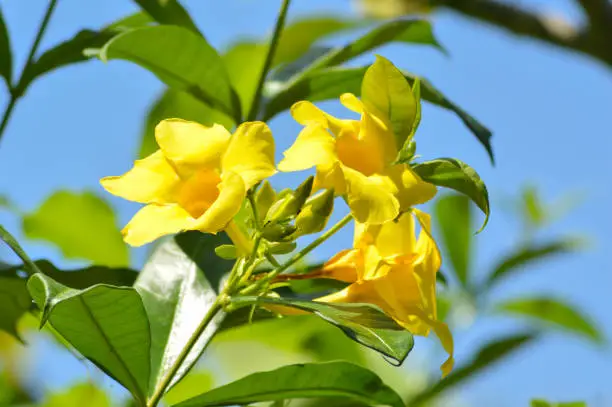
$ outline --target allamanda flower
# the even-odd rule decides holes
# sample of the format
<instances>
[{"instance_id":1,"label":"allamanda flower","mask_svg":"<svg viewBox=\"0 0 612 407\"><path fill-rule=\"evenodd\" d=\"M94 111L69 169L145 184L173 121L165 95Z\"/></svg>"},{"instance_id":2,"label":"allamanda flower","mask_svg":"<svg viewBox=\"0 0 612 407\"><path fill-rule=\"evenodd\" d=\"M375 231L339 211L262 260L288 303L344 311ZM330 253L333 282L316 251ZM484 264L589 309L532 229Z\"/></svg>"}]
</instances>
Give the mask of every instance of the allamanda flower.
<instances>
[{"instance_id":1,"label":"allamanda flower","mask_svg":"<svg viewBox=\"0 0 612 407\"><path fill-rule=\"evenodd\" d=\"M415 239L415 223L412 214L406 212L398 220L379 225L370 225L356 224L354 248L339 253L326 263L318 276L336 279L351 283L348 287L336 293L316 299L316 301L336 303L370 303L378 306L398 323L416 335L427 336L433 330L450 356L441 368L444 375L449 373L453 366L453 339L447 325L437 320L436 299L436 274L441 265L441 257L437 246L430 233L430 216L422 212L413 210L422 225L418 240Z\"/></svg>"},{"instance_id":2,"label":"allamanda flower","mask_svg":"<svg viewBox=\"0 0 612 407\"><path fill-rule=\"evenodd\" d=\"M135 161L133 168L123 175L103 178L100 183L108 192L129 200L146 204L131 220L122 231L125 241L132 246L140 246L165 235L187 230L198 230L210 233L225 230L237 246L245 251L250 244L232 221L239 210L249 188L276 172L274 164L274 142L270 131L266 124L261 122L248 122L241 124L232 136L223 126L215 124L211 127L177 119L168 119L159 123L155 130L155 137L160 149L144 159Z\"/></svg>"},{"instance_id":3,"label":"allamanda flower","mask_svg":"<svg viewBox=\"0 0 612 407\"><path fill-rule=\"evenodd\" d=\"M436 190L435 186L425 182L406 164L395 164L398 153L396 137L393 132L390 118L376 106L381 103L370 103L366 100L362 101L349 92L340 96L341 103L349 109L361 115L360 120L346 120L336 118L324 112L308 101L301 101L292 106L291 113L295 120L305 126L294 143L284 154L284 158L277 167L282 171L298 171L316 167L316 172L314 189L333 188L337 194L345 196L352 213L358 222L373 224L379 224L396 218L400 212L407 211L412 205L424 203L434 197ZM374 88L369 94L376 94L376 99L386 100L388 87L376 85L388 80L376 64L369 69L364 78L364 87Z\"/></svg>"}]
</instances>

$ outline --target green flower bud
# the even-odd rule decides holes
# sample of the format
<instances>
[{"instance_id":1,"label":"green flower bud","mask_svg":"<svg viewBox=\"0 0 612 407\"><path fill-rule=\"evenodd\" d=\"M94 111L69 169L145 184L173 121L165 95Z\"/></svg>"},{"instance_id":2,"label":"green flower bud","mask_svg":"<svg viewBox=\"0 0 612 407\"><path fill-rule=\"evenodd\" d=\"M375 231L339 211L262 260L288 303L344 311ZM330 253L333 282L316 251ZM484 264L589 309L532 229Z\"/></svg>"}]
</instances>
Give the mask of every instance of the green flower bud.
<instances>
[{"instance_id":1,"label":"green flower bud","mask_svg":"<svg viewBox=\"0 0 612 407\"><path fill-rule=\"evenodd\" d=\"M295 242L275 242L269 244L268 249L269 253L273 254L277 254L281 255L290 253L296 249L297 245Z\"/></svg>"},{"instance_id":2,"label":"green flower bud","mask_svg":"<svg viewBox=\"0 0 612 407\"><path fill-rule=\"evenodd\" d=\"M306 202L302 210L296 218L295 223L298 235L302 235L320 232L324 229L333 210L334 200L334 189L328 189L317 195L309 198Z\"/></svg>"},{"instance_id":3,"label":"green flower bud","mask_svg":"<svg viewBox=\"0 0 612 407\"><path fill-rule=\"evenodd\" d=\"M278 199L270 208L266 217L266 223L277 221L283 221L291 218L295 216L299 213L307 199L311 195L314 177L310 176L307 180L302 183L296 190L289 193Z\"/></svg>"},{"instance_id":4,"label":"green flower bud","mask_svg":"<svg viewBox=\"0 0 612 407\"><path fill-rule=\"evenodd\" d=\"M291 241L293 233L296 231L296 227L287 223L283 223L271 222L264 225L262 232L262 237L271 242L284 242Z\"/></svg>"},{"instance_id":5,"label":"green flower bud","mask_svg":"<svg viewBox=\"0 0 612 407\"><path fill-rule=\"evenodd\" d=\"M277 195L275 191L269 182L265 180L257 191L255 195L255 201L259 216L260 220L265 219L266 215L276 199L277 199Z\"/></svg>"}]
</instances>

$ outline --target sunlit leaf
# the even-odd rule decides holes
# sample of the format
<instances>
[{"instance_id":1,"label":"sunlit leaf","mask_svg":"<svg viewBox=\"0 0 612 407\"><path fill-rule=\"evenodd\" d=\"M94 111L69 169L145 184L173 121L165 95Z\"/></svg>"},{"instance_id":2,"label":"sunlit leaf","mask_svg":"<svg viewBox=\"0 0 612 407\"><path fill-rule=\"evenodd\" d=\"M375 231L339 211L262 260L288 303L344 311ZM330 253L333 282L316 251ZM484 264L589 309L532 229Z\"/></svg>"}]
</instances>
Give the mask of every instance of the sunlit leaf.
<instances>
[{"instance_id":1,"label":"sunlit leaf","mask_svg":"<svg viewBox=\"0 0 612 407\"><path fill-rule=\"evenodd\" d=\"M207 126L211 126L216 123L221 124L228 129L232 128L234 124L233 120L226 115L214 109L200 101L190 94L186 92L168 88L160 96L152 105L146 118L139 152L139 157L144 157L152 153L158 149L154 132L156 126L162 120L170 118L180 118L186 120L194 121Z\"/></svg>"},{"instance_id":2,"label":"sunlit leaf","mask_svg":"<svg viewBox=\"0 0 612 407\"><path fill-rule=\"evenodd\" d=\"M329 68L316 70L297 81L274 84L279 89L269 99L264 111L263 120L267 120L288 109L296 102L302 100L308 100L314 102L338 98L343 93L350 92L359 96L361 92L361 83L367 67L357 68ZM419 78L420 82L421 97L429 102L454 112L472 132L484 146L493 161L493 155L490 140L492 133L478 121L452 102L425 79ZM406 78L412 86L416 76L403 71Z\"/></svg>"},{"instance_id":3,"label":"sunlit leaf","mask_svg":"<svg viewBox=\"0 0 612 407\"><path fill-rule=\"evenodd\" d=\"M58 191L52 195L35 211L23 217L23 229L26 237L36 240L44 240L56 245L67 258L87 259L97 264L111 266L126 266L129 261L128 246L124 243L118 228L115 215L109 204L101 198L90 192L77 193L66 191Z\"/></svg>"},{"instance_id":4,"label":"sunlit leaf","mask_svg":"<svg viewBox=\"0 0 612 407\"><path fill-rule=\"evenodd\" d=\"M249 304L268 305L293 308L304 311L313 313L328 322L338 327L351 339L384 355L400 364L406 359L414 344L414 340L412 334L399 325L376 306L369 304L331 304L298 300L257 297L238 297L231 300L237 304Z\"/></svg>"},{"instance_id":5,"label":"sunlit leaf","mask_svg":"<svg viewBox=\"0 0 612 407\"><path fill-rule=\"evenodd\" d=\"M181 5L177 0L134 0L140 7L161 24L182 26L196 33L200 33L197 27L189 14Z\"/></svg>"},{"instance_id":6,"label":"sunlit leaf","mask_svg":"<svg viewBox=\"0 0 612 407\"><path fill-rule=\"evenodd\" d=\"M430 387L412 397L405 405L413 407L425 405L439 395L444 392L475 378L484 371L521 348L530 343L537 338L537 334L525 333L507 337L490 342L482 347L471 361L464 365L455 367L450 375L443 380L435 383Z\"/></svg>"},{"instance_id":7,"label":"sunlit leaf","mask_svg":"<svg viewBox=\"0 0 612 407\"><path fill-rule=\"evenodd\" d=\"M539 399L535 399L531 401L531 407L587 407L587 403L578 401L576 402L564 402L552 403L545 400Z\"/></svg>"},{"instance_id":8,"label":"sunlit leaf","mask_svg":"<svg viewBox=\"0 0 612 407\"><path fill-rule=\"evenodd\" d=\"M56 393L50 393L40 407L80 407L84 406L93 407L111 407L112 405L109 396L99 387L98 387L93 383L84 383L74 385L66 390Z\"/></svg>"},{"instance_id":9,"label":"sunlit leaf","mask_svg":"<svg viewBox=\"0 0 612 407\"><path fill-rule=\"evenodd\" d=\"M3 14L0 8L0 76L2 76L5 81L8 88L10 88L12 79L12 54L10 41L8 32L6 24L4 20Z\"/></svg>"},{"instance_id":10,"label":"sunlit leaf","mask_svg":"<svg viewBox=\"0 0 612 407\"><path fill-rule=\"evenodd\" d=\"M442 247L446 252L448 258L458 279L464 287L468 285L472 254L471 250L472 238L472 223L470 203L467 197L460 195L446 195L436 200L434 209L435 215L434 219L441 234Z\"/></svg>"},{"instance_id":11,"label":"sunlit leaf","mask_svg":"<svg viewBox=\"0 0 612 407\"><path fill-rule=\"evenodd\" d=\"M496 310L501 313L514 315L519 317L523 316L551 324L562 329L585 337L597 342L601 343L603 340L602 334L590 319L577 310L571 305L557 299L545 297L533 297L529 298L521 298L510 300L500 303L495 306Z\"/></svg>"},{"instance_id":12,"label":"sunlit leaf","mask_svg":"<svg viewBox=\"0 0 612 407\"><path fill-rule=\"evenodd\" d=\"M511 253L504 258L494 267L484 286L488 288L511 276L523 271L526 267L534 263L548 259L553 256L570 253L577 250L580 246L577 240L569 238L566 238L555 241L549 242L543 244L535 243L525 247L521 247L516 251Z\"/></svg>"},{"instance_id":13,"label":"sunlit leaf","mask_svg":"<svg viewBox=\"0 0 612 407\"><path fill-rule=\"evenodd\" d=\"M489 198L487 189L485 184L473 168L461 161L453 158L441 158L423 162L413 166L413 170L425 181L436 185L452 189L465 195L471 199L482 211L485 215L485 219L480 229L483 230L488 221L490 213Z\"/></svg>"},{"instance_id":14,"label":"sunlit leaf","mask_svg":"<svg viewBox=\"0 0 612 407\"><path fill-rule=\"evenodd\" d=\"M142 403L146 398L150 368L149 352L150 342L150 332L146 313L141 299L136 290L130 287L118 287L107 285L97 285L84 290L75 290L63 285L44 275L37 273L28 280L28 289L42 313L41 323L50 322L53 328L67 340L79 352L128 389L136 399Z\"/></svg>"},{"instance_id":15,"label":"sunlit leaf","mask_svg":"<svg viewBox=\"0 0 612 407\"><path fill-rule=\"evenodd\" d=\"M232 85L239 98L243 112L248 112L251 107L257 86L265 60L267 49L266 45L254 42L245 42L237 43L228 48L222 57Z\"/></svg>"},{"instance_id":16,"label":"sunlit leaf","mask_svg":"<svg viewBox=\"0 0 612 407\"><path fill-rule=\"evenodd\" d=\"M191 258L180 248L173 239L159 246L141 272L134 286L140 295L149 318L152 336L151 351L151 366L150 395L159 391L165 378L202 320L217 297L217 293L206 278L205 273L210 266L201 271ZM210 323L190 352L171 382L171 386L179 381L198 358L216 330L224 315L218 314L217 318ZM209 256L215 256L213 241L209 245L201 244L199 251L210 251ZM202 235L210 240L214 240L214 236ZM229 271L231 266L224 270Z\"/></svg>"},{"instance_id":17,"label":"sunlit leaf","mask_svg":"<svg viewBox=\"0 0 612 407\"><path fill-rule=\"evenodd\" d=\"M163 400L168 405L173 405L189 399L209 390L213 388L214 378L213 372L199 371L192 371L173 387L165 396Z\"/></svg>"},{"instance_id":18,"label":"sunlit leaf","mask_svg":"<svg viewBox=\"0 0 612 407\"><path fill-rule=\"evenodd\" d=\"M367 52L375 49L383 45L393 42L399 42L428 45L431 45L443 51L445 50L436 39L433 33L430 21L414 19L415 20L396 20L385 23L371 30L367 33L354 41L344 46L333 49L328 54L324 55L312 64L313 65L305 69L309 71L316 69L337 66Z\"/></svg>"},{"instance_id":19,"label":"sunlit leaf","mask_svg":"<svg viewBox=\"0 0 612 407\"><path fill-rule=\"evenodd\" d=\"M221 58L215 49L202 37L183 27L175 26L154 26L130 30L116 36L103 46L97 53L98 57L103 61L118 59L130 61L137 64L153 73L162 81L174 89L188 92L201 101L235 118L240 118L240 106L239 101L230 85L229 78ZM96 54L93 49L90 54Z\"/></svg>"},{"instance_id":20,"label":"sunlit leaf","mask_svg":"<svg viewBox=\"0 0 612 407\"><path fill-rule=\"evenodd\" d=\"M196 407L242 405L259 402L301 398L328 397L342 397L377 406L403 407L402 398L393 390L384 384L376 374L367 369L345 362L330 362L318 364L312 363L285 366L272 371L256 373L210 391L179 404L175 407Z\"/></svg>"}]
</instances>

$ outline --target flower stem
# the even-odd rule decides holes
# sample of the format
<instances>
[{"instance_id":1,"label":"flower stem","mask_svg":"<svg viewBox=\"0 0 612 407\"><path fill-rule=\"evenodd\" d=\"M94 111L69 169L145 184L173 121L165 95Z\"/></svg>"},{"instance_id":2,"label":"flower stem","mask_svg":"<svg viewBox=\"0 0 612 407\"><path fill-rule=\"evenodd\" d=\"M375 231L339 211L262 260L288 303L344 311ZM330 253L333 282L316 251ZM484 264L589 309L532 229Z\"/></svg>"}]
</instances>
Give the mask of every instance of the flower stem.
<instances>
[{"instance_id":1,"label":"flower stem","mask_svg":"<svg viewBox=\"0 0 612 407\"><path fill-rule=\"evenodd\" d=\"M259 108L261 102L262 94L265 82L273 62L280 37L285 24L288 8L291 0L283 0L279 14L276 23L273 35L271 39L265 61L261 73L253 100L249 113L247 117L247 121L252 121L257 119Z\"/></svg>"},{"instance_id":2,"label":"flower stem","mask_svg":"<svg viewBox=\"0 0 612 407\"><path fill-rule=\"evenodd\" d=\"M352 215L348 214L337 223L299 252L296 254L286 262L273 270L264 278L258 281L254 284L241 291L241 295L251 294L251 293L256 292L278 275L288 269L303 258L313 250L349 223L352 219Z\"/></svg>"},{"instance_id":3,"label":"flower stem","mask_svg":"<svg viewBox=\"0 0 612 407\"><path fill-rule=\"evenodd\" d=\"M10 118L13 112L18 99L25 93L24 82L26 74L32 64L41 41L46 30L53 12L57 4L57 0L50 0L50 1L33 43L30 49L27 59L16 86L9 86L10 94L10 99L4 111L2 120L0 123L0 140L1 140Z\"/></svg>"}]
</instances>

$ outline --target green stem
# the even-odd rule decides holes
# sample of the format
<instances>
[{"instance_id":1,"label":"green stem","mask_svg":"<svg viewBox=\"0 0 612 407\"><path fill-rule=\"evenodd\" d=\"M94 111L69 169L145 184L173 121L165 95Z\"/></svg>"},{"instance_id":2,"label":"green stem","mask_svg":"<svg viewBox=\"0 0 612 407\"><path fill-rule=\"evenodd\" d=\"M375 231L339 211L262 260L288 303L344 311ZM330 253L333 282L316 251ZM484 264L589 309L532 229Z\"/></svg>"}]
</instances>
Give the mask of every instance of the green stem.
<instances>
[{"instance_id":1,"label":"green stem","mask_svg":"<svg viewBox=\"0 0 612 407\"><path fill-rule=\"evenodd\" d=\"M31 66L41 41L46 30L53 12L57 4L57 0L50 0L50 1L33 43L30 49L27 59L16 86L10 88L10 97L8 105L5 109L0 127L0 140L1 140L10 118L14 110L16 103L25 91L23 83L25 78L25 75Z\"/></svg>"},{"instance_id":2,"label":"green stem","mask_svg":"<svg viewBox=\"0 0 612 407\"><path fill-rule=\"evenodd\" d=\"M193 348L210 323L225 304L228 298L228 294L232 291L237 280L236 275L240 269L239 265L240 261L236 261L228 278L226 285L217 297L189 340L185 346L181 351L165 377L163 379L147 403L147 407L156 407L160 402L175 376Z\"/></svg>"},{"instance_id":3,"label":"green stem","mask_svg":"<svg viewBox=\"0 0 612 407\"><path fill-rule=\"evenodd\" d=\"M251 107L246 121L252 121L257 119L259 107L261 102L262 94L265 82L273 62L280 37L285 24L288 8L291 0L283 0L279 14L276 23L273 35L271 39L266 57L257 86Z\"/></svg>"},{"instance_id":4,"label":"green stem","mask_svg":"<svg viewBox=\"0 0 612 407\"><path fill-rule=\"evenodd\" d=\"M349 223L352 219L352 215L350 213L312 242L286 262L273 270L264 278L260 280L255 284L247 288L240 293L242 295L250 294L257 291L275 277L288 269L303 258L321 244Z\"/></svg>"}]
</instances>

